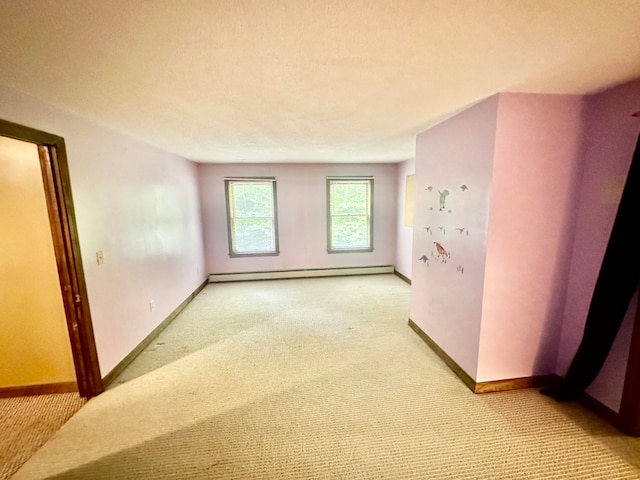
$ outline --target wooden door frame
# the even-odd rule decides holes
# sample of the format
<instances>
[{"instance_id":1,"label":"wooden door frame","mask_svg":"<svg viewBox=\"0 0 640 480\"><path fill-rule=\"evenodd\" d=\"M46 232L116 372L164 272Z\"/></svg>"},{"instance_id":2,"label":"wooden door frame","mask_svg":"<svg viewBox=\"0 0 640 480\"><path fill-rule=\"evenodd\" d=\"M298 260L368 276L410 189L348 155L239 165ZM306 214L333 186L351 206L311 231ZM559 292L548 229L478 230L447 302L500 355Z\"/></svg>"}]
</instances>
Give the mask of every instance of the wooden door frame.
<instances>
[{"instance_id":1,"label":"wooden door frame","mask_svg":"<svg viewBox=\"0 0 640 480\"><path fill-rule=\"evenodd\" d=\"M631 340L624 383L618 422L618 426L624 433L634 436L640 436L640 295L639 295L634 325Z\"/></svg>"},{"instance_id":2,"label":"wooden door frame","mask_svg":"<svg viewBox=\"0 0 640 480\"><path fill-rule=\"evenodd\" d=\"M79 392L82 397L90 398L102 392L104 387L100 372L92 323L77 231L64 138L59 136L4 120L0 119L0 136L8 137L37 145L49 218L62 296Z\"/></svg>"}]
</instances>

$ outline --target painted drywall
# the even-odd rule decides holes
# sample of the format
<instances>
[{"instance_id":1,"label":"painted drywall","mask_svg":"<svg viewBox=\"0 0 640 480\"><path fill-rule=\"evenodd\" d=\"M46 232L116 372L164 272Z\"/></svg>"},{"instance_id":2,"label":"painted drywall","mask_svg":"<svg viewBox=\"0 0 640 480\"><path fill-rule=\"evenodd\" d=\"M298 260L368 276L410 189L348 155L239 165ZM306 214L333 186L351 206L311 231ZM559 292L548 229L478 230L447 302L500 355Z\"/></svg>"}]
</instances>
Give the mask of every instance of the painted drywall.
<instances>
[{"instance_id":1,"label":"painted drywall","mask_svg":"<svg viewBox=\"0 0 640 480\"><path fill-rule=\"evenodd\" d=\"M199 164L198 169L200 188L207 273L227 273L322 268L334 268L360 266L393 265L395 253L395 227L397 207L396 164L370 164L346 165L324 164ZM275 176L277 180L277 206L280 255L275 256L239 257L229 257L224 182L224 177L252 177L256 176ZM327 254L327 221L326 176L374 176L374 252Z\"/></svg>"},{"instance_id":2,"label":"painted drywall","mask_svg":"<svg viewBox=\"0 0 640 480\"><path fill-rule=\"evenodd\" d=\"M414 190L415 192L415 157L397 164L397 187L398 197L397 201L398 211L396 217L396 240L395 269L410 280L412 276L413 236L413 226L407 226L405 220L405 212L407 201L412 202L415 210L415 194L411 199L407 199L406 195L407 181L407 176L413 176Z\"/></svg>"},{"instance_id":3,"label":"painted drywall","mask_svg":"<svg viewBox=\"0 0 640 480\"><path fill-rule=\"evenodd\" d=\"M577 223L571 258L570 275L567 288L561 339L557 362L557 374L564 375L580 342L590 302L616 213L622 182L626 177L640 129L640 119L630 115L640 109L640 79L587 98L586 123L586 141L584 153L584 170L580 192L579 206L575 213ZM604 367L595 381L586 391L612 410L619 411L622 389L628 356L630 338L638 300L634 299L631 303L623 324Z\"/></svg>"},{"instance_id":4,"label":"painted drywall","mask_svg":"<svg viewBox=\"0 0 640 480\"><path fill-rule=\"evenodd\" d=\"M575 227L575 215L583 158L583 120L584 98L580 96L501 93L499 98L488 234L477 381L481 382L555 373L558 342L561 332L565 293Z\"/></svg>"},{"instance_id":5,"label":"painted drywall","mask_svg":"<svg viewBox=\"0 0 640 480\"><path fill-rule=\"evenodd\" d=\"M412 269L411 319L428 335L472 378L476 378L480 332L488 218L490 202L498 96L492 96L457 115L418 135L415 162L415 206ZM434 241L440 243L450 256L439 255ZM440 202L440 195L446 190L450 193L444 197L444 206Z\"/></svg>"},{"instance_id":6,"label":"painted drywall","mask_svg":"<svg viewBox=\"0 0 640 480\"><path fill-rule=\"evenodd\" d=\"M0 118L65 137L79 239L101 372L104 376L206 279L203 253L196 164L132 138L8 88L0 86ZM98 266L95 254L103 251L104 264ZM153 300L153 312L149 306Z\"/></svg>"},{"instance_id":7,"label":"painted drywall","mask_svg":"<svg viewBox=\"0 0 640 480\"><path fill-rule=\"evenodd\" d=\"M75 373L49 221L37 146L26 142L0 137L0 222L2 226L0 233L0 352L0 388L76 381Z\"/></svg>"},{"instance_id":8,"label":"painted drywall","mask_svg":"<svg viewBox=\"0 0 640 480\"><path fill-rule=\"evenodd\" d=\"M640 127L640 120L630 115L640 109L640 79L593 96L567 96L505 93L496 96L496 112L488 112L492 98L471 108L418 136L416 158L416 215L414 231L411 318L473 378L480 382L556 373L563 376L580 341L588 308ZM427 253L426 233L437 234L432 225L446 226L435 213L432 194L439 182L459 175L469 175L468 187L477 179L491 201L487 214L477 201L475 221L486 221L486 253L478 240L464 247L449 236L451 257L446 261L463 264L457 252L470 253L486 277L469 284L456 279ZM616 412L619 408L638 296L634 298L602 372L586 392ZM491 172L491 179L470 175L469 166L459 159L465 156L482 159L476 164ZM469 302L480 291L483 299ZM438 242L446 240L440 228ZM446 210L455 205L449 198ZM488 146L495 139L495 152ZM455 304L456 295L464 302ZM465 275L470 271L465 262Z\"/></svg>"}]
</instances>

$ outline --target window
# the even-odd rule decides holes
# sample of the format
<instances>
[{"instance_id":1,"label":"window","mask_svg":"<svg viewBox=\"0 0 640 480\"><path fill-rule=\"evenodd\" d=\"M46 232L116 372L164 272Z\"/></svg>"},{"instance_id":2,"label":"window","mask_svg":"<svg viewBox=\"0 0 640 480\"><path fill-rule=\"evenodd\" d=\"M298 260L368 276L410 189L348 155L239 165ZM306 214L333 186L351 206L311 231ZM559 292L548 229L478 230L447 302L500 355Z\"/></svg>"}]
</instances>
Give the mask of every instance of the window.
<instances>
[{"instance_id":1,"label":"window","mask_svg":"<svg viewBox=\"0 0 640 480\"><path fill-rule=\"evenodd\" d=\"M329 177L327 181L328 199L328 253L373 251L372 207L373 187L373 177Z\"/></svg>"},{"instance_id":2,"label":"window","mask_svg":"<svg viewBox=\"0 0 640 480\"><path fill-rule=\"evenodd\" d=\"M275 178L226 178L225 182L229 246L230 256L242 256L275 255L279 254L278 247L276 201L276 183Z\"/></svg>"}]
</instances>

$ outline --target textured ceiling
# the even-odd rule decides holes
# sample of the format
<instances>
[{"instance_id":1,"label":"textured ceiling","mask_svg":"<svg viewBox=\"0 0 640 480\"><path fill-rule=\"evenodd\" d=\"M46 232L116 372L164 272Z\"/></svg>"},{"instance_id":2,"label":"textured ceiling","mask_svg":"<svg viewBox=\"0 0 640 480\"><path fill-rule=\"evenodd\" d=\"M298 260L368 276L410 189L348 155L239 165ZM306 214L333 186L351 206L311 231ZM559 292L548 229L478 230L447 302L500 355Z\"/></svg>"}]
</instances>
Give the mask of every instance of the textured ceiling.
<instances>
[{"instance_id":1,"label":"textured ceiling","mask_svg":"<svg viewBox=\"0 0 640 480\"><path fill-rule=\"evenodd\" d=\"M203 162L368 162L399 161L413 156L416 134L467 106L499 91L514 91L579 94L593 92L640 76L640 0L391 0L387 1L329 0L139 0L1 0L0 5L0 82L190 159Z\"/></svg>"}]
</instances>

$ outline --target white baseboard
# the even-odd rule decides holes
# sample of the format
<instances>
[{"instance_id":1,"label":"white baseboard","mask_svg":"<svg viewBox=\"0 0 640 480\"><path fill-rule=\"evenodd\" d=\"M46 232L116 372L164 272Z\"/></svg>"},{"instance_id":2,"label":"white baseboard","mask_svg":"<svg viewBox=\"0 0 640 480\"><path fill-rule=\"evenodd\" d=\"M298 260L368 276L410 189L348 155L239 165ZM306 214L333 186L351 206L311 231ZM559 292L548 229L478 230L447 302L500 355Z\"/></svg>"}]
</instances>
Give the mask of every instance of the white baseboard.
<instances>
[{"instance_id":1,"label":"white baseboard","mask_svg":"<svg viewBox=\"0 0 640 480\"><path fill-rule=\"evenodd\" d=\"M394 265L386 265L384 266L358 267L323 269L306 269L279 271L249 272L214 274L209 274L209 283L240 281L280 279L309 278L317 277L338 276L378 274L394 273Z\"/></svg>"}]
</instances>

